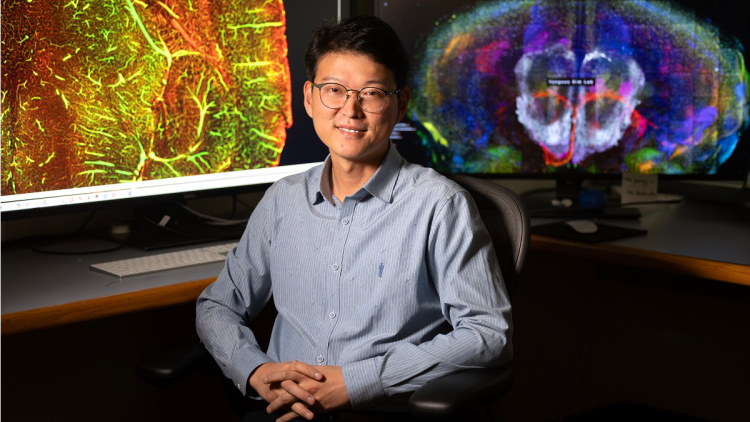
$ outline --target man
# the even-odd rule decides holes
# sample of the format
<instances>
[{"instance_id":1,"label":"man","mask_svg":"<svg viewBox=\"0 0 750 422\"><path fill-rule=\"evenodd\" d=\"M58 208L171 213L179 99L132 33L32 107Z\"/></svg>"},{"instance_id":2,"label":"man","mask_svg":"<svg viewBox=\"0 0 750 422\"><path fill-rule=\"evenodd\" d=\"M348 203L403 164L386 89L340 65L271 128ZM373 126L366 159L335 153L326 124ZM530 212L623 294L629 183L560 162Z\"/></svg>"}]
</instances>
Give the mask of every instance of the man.
<instances>
[{"instance_id":1,"label":"man","mask_svg":"<svg viewBox=\"0 0 750 422\"><path fill-rule=\"evenodd\" d=\"M490 238L467 191L432 170L405 162L388 139L394 126L405 116L411 91L405 86L409 60L397 35L388 25L374 17L355 17L337 24L325 24L314 31L305 54L308 80L304 87L304 102L318 135L331 152L324 165L281 180L270 187L254 212L239 245L228 257L221 275L197 300L197 326L199 335L224 372L244 394L268 401L267 411L283 422L299 417L308 419L340 409L392 411L405 410L404 397L431 379L464 369L501 365L510 360L510 307ZM246 321L256 316L272 296L278 312L268 352L261 351Z\"/></svg>"}]
</instances>

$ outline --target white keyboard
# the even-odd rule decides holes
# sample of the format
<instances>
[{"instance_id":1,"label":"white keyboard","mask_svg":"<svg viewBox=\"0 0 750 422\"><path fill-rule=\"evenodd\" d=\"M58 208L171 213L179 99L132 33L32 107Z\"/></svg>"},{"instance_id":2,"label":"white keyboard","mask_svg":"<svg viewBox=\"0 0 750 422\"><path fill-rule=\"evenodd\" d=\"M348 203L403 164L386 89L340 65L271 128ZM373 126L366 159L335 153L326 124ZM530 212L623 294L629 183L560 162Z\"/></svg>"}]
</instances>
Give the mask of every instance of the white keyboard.
<instances>
[{"instance_id":1,"label":"white keyboard","mask_svg":"<svg viewBox=\"0 0 750 422\"><path fill-rule=\"evenodd\" d=\"M141 257L101 263L91 265L90 270L103 273L121 278L129 277L163 271L188 267L204 264L224 261L227 253L237 246L238 242L234 242L219 245L151 255Z\"/></svg>"}]
</instances>

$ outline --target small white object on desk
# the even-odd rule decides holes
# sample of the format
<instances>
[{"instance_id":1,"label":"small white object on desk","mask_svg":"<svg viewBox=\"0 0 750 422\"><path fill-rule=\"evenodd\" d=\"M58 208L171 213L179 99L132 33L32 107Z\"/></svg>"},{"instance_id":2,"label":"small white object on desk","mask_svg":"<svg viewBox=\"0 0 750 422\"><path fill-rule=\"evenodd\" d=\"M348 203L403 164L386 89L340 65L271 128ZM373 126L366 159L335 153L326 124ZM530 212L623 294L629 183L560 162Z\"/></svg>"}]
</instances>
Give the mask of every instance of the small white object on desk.
<instances>
[{"instance_id":1,"label":"small white object on desk","mask_svg":"<svg viewBox=\"0 0 750 422\"><path fill-rule=\"evenodd\" d=\"M598 228L597 224L593 221L589 220L570 220L565 222L565 224L571 227L575 232L582 234L592 234L597 232Z\"/></svg>"},{"instance_id":2,"label":"small white object on desk","mask_svg":"<svg viewBox=\"0 0 750 422\"><path fill-rule=\"evenodd\" d=\"M624 173L622 176L621 199L621 204L625 205L628 204L648 202L655 202L659 199L657 198L658 188L658 176L654 174L638 174Z\"/></svg>"}]
</instances>

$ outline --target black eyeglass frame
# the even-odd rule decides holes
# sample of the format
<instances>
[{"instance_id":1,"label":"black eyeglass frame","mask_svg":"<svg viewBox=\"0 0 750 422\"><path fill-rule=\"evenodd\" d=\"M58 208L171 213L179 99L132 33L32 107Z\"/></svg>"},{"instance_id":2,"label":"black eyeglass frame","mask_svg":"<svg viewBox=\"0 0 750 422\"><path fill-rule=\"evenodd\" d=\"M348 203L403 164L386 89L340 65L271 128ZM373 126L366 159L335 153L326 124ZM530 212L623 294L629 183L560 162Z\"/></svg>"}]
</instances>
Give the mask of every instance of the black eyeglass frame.
<instances>
[{"instance_id":1,"label":"black eyeglass frame","mask_svg":"<svg viewBox=\"0 0 750 422\"><path fill-rule=\"evenodd\" d=\"M398 89L390 92L377 87L365 87L359 90L346 88L345 86L339 83L333 82L318 84L312 81L310 81L313 87L317 87L319 90L319 97L321 102L326 108L337 110L343 108L349 98L352 91L357 92L356 99L358 104L363 111L375 114L380 112L384 108L389 96L399 93L403 89ZM336 85L341 86L345 90L347 94L344 101L340 107L330 107L323 101L321 88L327 85ZM383 104L379 110L375 111L368 111L363 108L360 101L360 92L367 89L375 89L384 93L384 99Z\"/></svg>"}]
</instances>

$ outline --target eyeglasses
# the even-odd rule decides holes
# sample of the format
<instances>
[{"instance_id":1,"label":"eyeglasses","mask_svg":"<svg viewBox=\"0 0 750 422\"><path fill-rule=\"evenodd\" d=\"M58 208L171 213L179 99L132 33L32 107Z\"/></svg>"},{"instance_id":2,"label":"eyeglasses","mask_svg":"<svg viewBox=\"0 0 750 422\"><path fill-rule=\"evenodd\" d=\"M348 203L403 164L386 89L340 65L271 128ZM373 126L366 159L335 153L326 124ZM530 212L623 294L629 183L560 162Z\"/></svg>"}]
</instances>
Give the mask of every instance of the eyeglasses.
<instances>
[{"instance_id":1,"label":"eyeglasses","mask_svg":"<svg viewBox=\"0 0 750 422\"><path fill-rule=\"evenodd\" d=\"M320 99L324 106L333 109L339 109L343 107L350 96L349 92L353 91L357 93L357 101L359 105L365 112L372 113L377 113L381 111L385 105L387 97L402 91L400 89L390 92L384 90L379 88L369 87L362 88L361 90L347 89L343 85L336 83L329 83L317 84L311 82L313 86L319 88Z\"/></svg>"}]
</instances>

